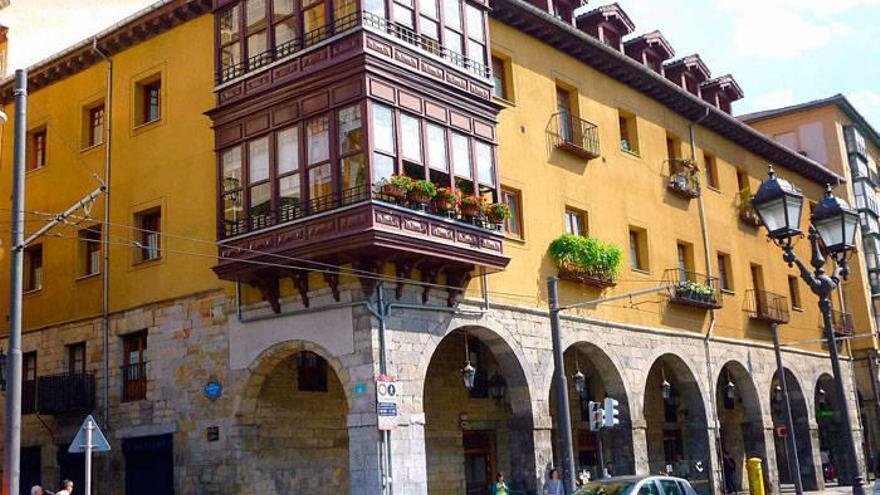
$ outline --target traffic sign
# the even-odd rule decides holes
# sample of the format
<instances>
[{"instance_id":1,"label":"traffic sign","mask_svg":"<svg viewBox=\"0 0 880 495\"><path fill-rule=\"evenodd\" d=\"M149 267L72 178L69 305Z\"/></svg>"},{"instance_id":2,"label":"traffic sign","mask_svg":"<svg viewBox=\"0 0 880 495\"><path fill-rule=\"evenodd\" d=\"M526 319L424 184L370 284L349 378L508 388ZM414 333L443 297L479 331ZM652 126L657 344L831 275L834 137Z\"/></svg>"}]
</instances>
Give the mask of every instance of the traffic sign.
<instances>
[{"instance_id":1,"label":"traffic sign","mask_svg":"<svg viewBox=\"0 0 880 495\"><path fill-rule=\"evenodd\" d=\"M69 453L82 453L86 452L86 446L90 443L92 452L109 452L111 448L107 440L93 418L90 414L84 421L73 441L68 448ZM91 429L91 442L87 442L88 430Z\"/></svg>"},{"instance_id":2,"label":"traffic sign","mask_svg":"<svg viewBox=\"0 0 880 495\"><path fill-rule=\"evenodd\" d=\"M378 426L379 430L386 431L390 431L397 428L397 421L398 413L397 406L399 391L394 377L384 375L380 375L376 381L376 387Z\"/></svg>"},{"instance_id":3,"label":"traffic sign","mask_svg":"<svg viewBox=\"0 0 880 495\"><path fill-rule=\"evenodd\" d=\"M779 438L786 438L788 435L788 430L786 426L784 425L777 425L776 428L776 433Z\"/></svg>"}]
</instances>

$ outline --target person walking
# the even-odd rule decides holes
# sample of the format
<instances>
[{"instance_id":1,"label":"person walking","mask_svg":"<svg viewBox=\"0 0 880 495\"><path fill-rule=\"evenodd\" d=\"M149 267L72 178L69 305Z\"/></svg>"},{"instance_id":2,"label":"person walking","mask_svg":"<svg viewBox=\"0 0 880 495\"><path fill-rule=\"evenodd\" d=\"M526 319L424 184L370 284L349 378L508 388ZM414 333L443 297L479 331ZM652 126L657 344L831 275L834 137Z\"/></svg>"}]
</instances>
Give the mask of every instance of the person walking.
<instances>
[{"instance_id":1,"label":"person walking","mask_svg":"<svg viewBox=\"0 0 880 495\"><path fill-rule=\"evenodd\" d=\"M57 491L54 495L72 495L74 489L74 485L72 481L66 479L61 482L61 490Z\"/></svg>"},{"instance_id":2,"label":"person walking","mask_svg":"<svg viewBox=\"0 0 880 495\"><path fill-rule=\"evenodd\" d=\"M496 476L496 482L492 486L491 495L510 495L510 488L508 484L505 479L503 472L499 471Z\"/></svg>"},{"instance_id":3,"label":"person walking","mask_svg":"<svg viewBox=\"0 0 880 495\"><path fill-rule=\"evenodd\" d=\"M557 469L551 469L549 474L549 478L546 483L544 488L543 495L564 495L563 485L561 480Z\"/></svg>"},{"instance_id":4,"label":"person walking","mask_svg":"<svg viewBox=\"0 0 880 495\"><path fill-rule=\"evenodd\" d=\"M725 492L727 495L731 495L737 493L735 480L736 474L736 464L734 460L727 451L722 451L722 458L723 466L722 464L724 478Z\"/></svg>"}]
</instances>

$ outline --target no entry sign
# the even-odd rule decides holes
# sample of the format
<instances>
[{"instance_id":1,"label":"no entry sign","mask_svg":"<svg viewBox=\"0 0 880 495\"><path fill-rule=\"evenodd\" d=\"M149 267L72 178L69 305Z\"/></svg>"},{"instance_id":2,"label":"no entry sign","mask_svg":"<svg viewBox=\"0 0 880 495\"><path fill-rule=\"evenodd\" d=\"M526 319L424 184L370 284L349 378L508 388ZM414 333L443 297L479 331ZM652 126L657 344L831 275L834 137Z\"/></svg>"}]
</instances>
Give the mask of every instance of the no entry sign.
<instances>
[{"instance_id":1,"label":"no entry sign","mask_svg":"<svg viewBox=\"0 0 880 495\"><path fill-rule=\"evenodd\" d=\"M376 381L378 426L379 430L388 431L396 429L397 425L397 398L399 394L398 387L394 378L386 375L380 375Z\"/></svg>"}]
</instances>

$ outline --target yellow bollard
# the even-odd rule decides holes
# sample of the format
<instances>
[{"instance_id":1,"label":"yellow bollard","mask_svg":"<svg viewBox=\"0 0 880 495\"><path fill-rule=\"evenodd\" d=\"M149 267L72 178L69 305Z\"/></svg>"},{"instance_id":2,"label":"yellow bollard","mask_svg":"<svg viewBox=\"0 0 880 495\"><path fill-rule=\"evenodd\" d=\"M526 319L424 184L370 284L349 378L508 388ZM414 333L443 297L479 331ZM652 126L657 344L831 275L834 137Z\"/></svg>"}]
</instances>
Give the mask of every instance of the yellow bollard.
<instances>
[{"instance_id":1,"label":"yellow bollard","mask_svg":"<svg viewBox=\"0 0 880 495\"><path fill-rule=\"evenodd\" d=\"M748 472L749 490L751 495L765 495L762 465L762 460L759 458L749 458L746 463L746 467Z\"/></svg>"}]
</instances>

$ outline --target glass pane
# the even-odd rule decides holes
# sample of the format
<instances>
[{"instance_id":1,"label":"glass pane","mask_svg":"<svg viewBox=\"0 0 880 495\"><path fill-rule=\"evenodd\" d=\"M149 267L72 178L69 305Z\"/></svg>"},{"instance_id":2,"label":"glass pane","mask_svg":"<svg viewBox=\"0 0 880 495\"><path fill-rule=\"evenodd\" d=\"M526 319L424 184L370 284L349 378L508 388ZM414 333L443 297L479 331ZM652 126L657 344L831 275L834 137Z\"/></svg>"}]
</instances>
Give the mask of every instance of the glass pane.
<instances>
[{"instance_id":1,"label":"glass pane","mask_svg":"<svg viewBox=\"0 0 880 495\"><path fill-rule=\"evenodd\" d=\"M326 18L325 5L321 3L303 12L303 22L304 24L303 29L306 34L310 33L325 26L326 24ZM313 42L317 41L320 37L313 33L309 41Z\"/></svg>"},{"instance_id":2,"label":"glass pane","mask_svg":"<svg viewBox=\"0 0 880 495\"><path fill-rule=\"evenodd\" d=\"M341 154L346 154L362 150L363 148L363 128L361 114L361 107L358 105L353 106L341 109L338 113L338 122L339 150Z\"/></svg>"},{"instance_id":3,"label":"glass pane","mask_svg":"<svg viewBox=\"0 0 880 495\"><path fill-rule=\"evenodd\" d=\"M260 185L252 187L250 191L250 212L251 218L263 216L269 216L271 213L271 184L265 183Z\"/></svg>"},{"instance_id":4,"label":"glass pane","mask_svg":"<svg viewBox=\"0 0 880 495\"><path fill-rule=\"evenodd\" d=\"M444 17L444 21L447 26L454 28L457 30L461 30L462 25L461 20L460 1L456 0L443 0Z\"/></svg>"},{"instance_id":5,"label":"glass pane","mask_svg":"<svg viewBox=\"0 0 880 495\"><path fill-rule=\"evenodd\" d=\"M248 144L249 176L249 180L251 184L265 180L269 178L269 141L267 136L250 142Z\"/></svg>"},{"instance_id":6,"label":"glass pane","mask_svg":"<svg viewBox=\"0 0 880 495\"><path fill-rule=\"evenodd\" d=\"M226 223L235 225L243 219L243 206L241 200L241 192L227 193L223 198L224 208L224 219ZM238 233L234 231L230 233Z\"/></svg>"},{"instance_id":7,"label":"glass pane","mask_svg":"<svg viewBox=\"0 0 880 495\"><path fill-rule=\"evenodd\" d=\"M428 16L435 19L437 18L437 0L421 0L419 3L419 12L424 15Z\"/></svg>"},{"instance_id":8,"label":"glass pane","mask_svg":"<svg viewBox=\"0 0 880 495\"><path fill-rule=\"evenodd\" d=\"M251 58L264 53L267 49L266 30L247 37L248 57Z\"/></svg>"},{"instance_id":9,"label":"glass pane","mask_svg":"<svg viewBox=\"0 0 880 495\"><path fill-rule=\"evenodd\" d=\"M448 171L448 167L446 145L446 133L444 128L431 124L427 124L428 156L429 166L439 170Z\"/></svg>"},{"instance_id":10,"label":"glass pane","mask_svg":"<svg viewBox=\"0 0 880 495\"><path fill-rule=\"evenodd\" d=\"M279 188L279 206L282 217L283 218L288 209L298 207L301 203L300 174L294 174L282 178L278 180Z\"/></svg>"},{"instance_id":11,"label":"glass pane","mask_svg":"<svg viewBox=\"0 0 880 495\"><path fill-rule=\"evenodd\" d=\"M456 176L469 178L472 177L469 141L467 136L453 132L452 146L453 160L453 169Z\"/></svg>"},{"instance_id":12,"label":"glass pane","mask_svg":"<svg viewBox=\"0 0 880 495\"><path fill-rule=\"evenodd\" d=\"M235 65L241 62L241 48L239 43L233 43L233 44L226 46L221 49L221 63L222 69L225 69Z\"/></svg>"},{"instance_id":13,"label":"glass pane","mask_svg":"<svg viewBox=\"0 0 880 495\"><path fill-rule=\"evenodd\" d=\"M384 0L365 0L365 10L380 17L385 17L386 13L385 8L385 4Z\"/></svg>"},{"instance_id":14,"label":"glass pane","mask_svg":"<svg viewBox=\"0 0 880 495\"><path fill-rule=\"evenodd\" d=\"M287 16L293 14L294 10L294 0L273 0L273 8L274 14L276 19Z\"/></svg>"},{"instance_id":15,"label":"glass pane","mask_svg":"<svg viewBox=\"0 0 880 495\"><path fill-rule=\"evenodd\" d=\"M240 22L239 17L240 7L238 5L222 12L219 17L220 43L224 45L230 43L239 39L239 32Z\"/></svg>"},{"instance_id":16,"label":"glass pane","mask_svg":"<svg viewBox=\"0 0 880 495\"><path fill-rule=\"evenodd\" d=\"M403 114L401 117L401 130L402 136L405 136L401 143L403 158L414 162L422 163L422 139L419 119Z\"/></svg>"},{"instance_id":17,"label":"glass pane","mask_svg":"<svg viewBox=\"0 0 880 495\"><path fill-rule=\"evenodd\" d=\"M494 161L492 147L485 143L477 141L475 144L475 155L479 182L483 184L494 185L495 181Z\"/></svg>"},{"instance_id":18,"label":"glass pane","mask_svg":"<svg viewBox=\"0 0 880 495\"><path fill-rule=\"evenodd\" d=\"M295 18L291 17L275 25L275 47L280 46L295 39L296 35Z\"/></svg>"},{"instance_id":19,"label":"glass pane","mask_svg":"<svg viewBox=\"0 0 880 495\"><path fill-rule=\"evenodd\" d=\"M332 191L331 176L331 169L329 164L326 164L314 167L309 170L309 190L312 207L318 210L324 209L328 207Z\"/></svg>"},{"instance_id":20,"label":"glass pane","mask_svg":"<svg viewBox=\"0 0 880 495\"><path fill-rule=\"evenodd\" d=\"M307 125L307 140L308 164L316 164L329 159L329 124L327 116L310 120Z\"/></svg>"},{"instance_id":21,"label":"glass pane","mask_svg":"<svg viewBox=\"0 0 880 495\"><path fill-rule=\"evenodd\" d=\"M439 40L439 27L438 23L431 20L425 17L422 17L420 23L421 34L425 36L434 40Z\"/></svg>"},{"instance_id":22,"label":"glass pane","mask_svg":"<svg viewBox=\"0 0 880 495\"><path fill-rule=\"evenodd\" d=\"M480 63L485 65L485 49L484 45L478 42L472 40L468 40L468 57L472 60Z\"/></svg>"},{"instance_id":23,"label":"glass pane","mask_svg":"<svg viewBox=\"0 0 880 495\"><path fill-rule=\"evenodd\" d=\"M394 144L395 140L394 132L393 111L389 107L373 104L373 111L374 148L392 153L396 153Z\"/></svg>"},{"instance_id":24,"label":"glass pane","mask_svg":"<svg viewBox=\"0 0 880 495\"><path fill-rule=\"evenodd\" d=\"M355 14L357 10L357 4L356 0L334 0L334 20L338 20L345 19Z\"/></svg>"},{"instance_id":25,"label":"glass pane","mask_svg":"<svg viewBox=\"0 0 880 495\"><path fill-rule=\"evenodd\" d=\"M393 20L399 24L414 30L414 25L413 14L412 10L408 8L397 3L393 3Z\"/></svg>"},{"instance_id":26,"label":"glass pane","mask_svg":"<svg viewBox=\"0 0 880 495\"><path fill-rule=\"evenodd\" d=\"M454 52L459 54L463 54L463 45L462 36L452 30L446 29L445 32L445 37L444 44L447 49Z\"/></svg>"},{"instance_id":27,"label":"glass pane","mask_svg":"<svg viewBox=\"0 0 880 495\"><path fill-rule=\"evenodd\" d=\"M280 131L276 134L277 150L277 170L279 175L294 171L299 169L299 127L294 127Z\"/></svg>"},{"instance_id":28,"label":"glass pane","mask_svg":"<svg viewBox=\"0 0 880 495\"><path fill-rule=\"evenodd\" d=\"M241 148L238 146L223 151L221 155L221 159L223 170L223 189L227 190L238 189L241 185L241 169L242 165L241 158Z\"/></svg>"},{"instance_id":29,"label":"glass pane","mask_svg":"<svg viewBox=\"0 0 880 495\"><path fill-rule=\"evenodd\" d=\"M246 16L247 32L250 33L265 27L266 13L266 5L265 0L246 0Z\"/></svg>"},{"instance_id":30,"label":"glass pane","mask_svg":"<svg viewBox=\"0 0 880 495\"><path fill-rule=\"evenodd\" d=\"M466 16L468 37L480 41L484 41L485 38L484 33L484 27L483 14L479 9L469 4L466 7Z\"/></svg>"},{"instance_id":31,"label":"glass pane","mask_svg":"<svg viewBox=\"0 0 880 495\"><path fill-rule=\"evenodd\" d=\"M377 153L373 153L373 163L374 181L377 183L384 179L394 175L394 160L390 157Z\"/></svg>"},{"instance_id":32,"label":"glass pane","mask_svg":"<svg viewBox=\"0 0 880 495\"><path fill-rule=\"evenodd\" d=\"M346 191L357 188L364 185L366 181L366 172L364 154L358 154L341 160L341 172L342 190Z\"/></svg>"}]
</instances>

